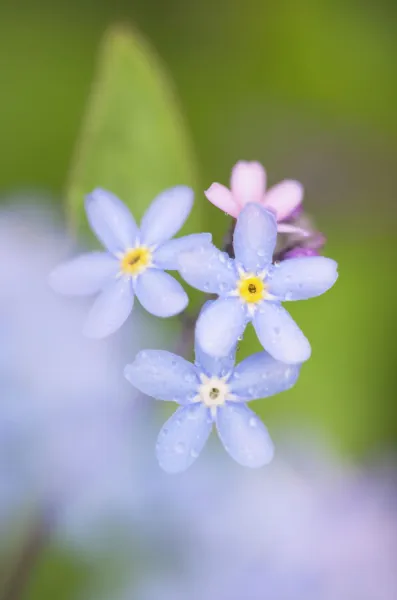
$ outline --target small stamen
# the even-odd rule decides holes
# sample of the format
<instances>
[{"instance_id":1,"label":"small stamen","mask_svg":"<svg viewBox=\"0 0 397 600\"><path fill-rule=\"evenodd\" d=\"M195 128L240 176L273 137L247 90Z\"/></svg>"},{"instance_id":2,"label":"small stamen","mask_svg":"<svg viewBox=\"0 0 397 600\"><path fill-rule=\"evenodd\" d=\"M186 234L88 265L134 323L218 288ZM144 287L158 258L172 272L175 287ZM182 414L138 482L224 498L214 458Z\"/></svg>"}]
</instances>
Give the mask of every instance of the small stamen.
<instances>
[{"instance_id":1,"label":"small stamen","mask_svg":"<svg viewBox=\"0 0 397 600\"><path fill-rule=\"evenodd\" d=\"M209 395L212 400L213 400L217 399L220 393L220 390L216 388L211 388Z\"/></svg>"},{"instance_id":2,"label":"small stamen","mask_svg":"<svg viewBox=\"0 0 397 600\"><path fill-rule=\"evenodd\" d=\"M237 286L237 290L240 297L246 302L253 305L254 304L260 302L265 298L266 294L266 286L263 279L260 275L256 275L252 273L248 274L243 273L238 282Z\"/></svg>"},{"instance_id":3,"label":"small stamen","mask_svg":"<svg viewBox=\"0 0 397 600\"><path fill-rule=\"evenodd\" d=\"M121 269L122 273L133 276L138 274L142 272L150 266L152 258L151 253L149 249L145 247L138 247L127 250L125 254L121 257Z\"/></svg>"}]
</instances>

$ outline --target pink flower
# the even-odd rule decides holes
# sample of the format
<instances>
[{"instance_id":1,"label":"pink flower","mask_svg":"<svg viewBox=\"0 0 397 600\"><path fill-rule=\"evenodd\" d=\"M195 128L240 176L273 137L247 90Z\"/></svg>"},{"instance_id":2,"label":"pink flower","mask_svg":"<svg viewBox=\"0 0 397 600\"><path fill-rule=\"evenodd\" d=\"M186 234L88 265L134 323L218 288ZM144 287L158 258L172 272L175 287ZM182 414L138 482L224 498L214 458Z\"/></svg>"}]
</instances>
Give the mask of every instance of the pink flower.
<instances>
[{"instance_id":1,"label":"pink flower","mask_svg":"<svg viewBox=\"0 0 397 600\"><path fill-rule=\"evenodd\" d=\"M260 163L256 162L239 161L232 169L230 189L219 183L213 183L205 193L208 200L216 206L236 219L245 204L251 202L260 204L274 212L279 223L289 218L300 205L303 198L303 186L296 180L283 180L266 191L266 171ZM300 232L305 235L305 231L287 223L280 223L277 230L282 233L295 232Z\"/></svg>"}]
</instances>

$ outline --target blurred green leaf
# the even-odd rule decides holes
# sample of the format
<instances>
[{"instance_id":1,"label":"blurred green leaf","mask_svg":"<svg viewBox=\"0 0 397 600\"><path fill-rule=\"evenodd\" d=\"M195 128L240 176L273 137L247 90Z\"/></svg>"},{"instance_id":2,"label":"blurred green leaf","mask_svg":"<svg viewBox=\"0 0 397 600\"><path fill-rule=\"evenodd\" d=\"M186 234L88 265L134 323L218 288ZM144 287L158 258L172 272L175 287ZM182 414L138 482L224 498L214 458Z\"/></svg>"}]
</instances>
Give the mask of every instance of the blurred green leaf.
<instances>
[{"instance_id":1,"label":"blurred green leaf","mask_svg":"<svg viewBox=\"0 0 397 600\"><path fill-rule=\"evenodd\" d=\"M84 195L96 187L102 187L115 193L128 205L138 219L151 201L162 189L178 184L195 185L196 177L191 145L170 80L154 51L137 32L124 26L110 28L104 40L100 55L96 79L94 83L67 190L68 211L73 228L78 232L85 231ZM200 230L198 210L189 219L187 231Z\"/></svg>"}]
</instances>

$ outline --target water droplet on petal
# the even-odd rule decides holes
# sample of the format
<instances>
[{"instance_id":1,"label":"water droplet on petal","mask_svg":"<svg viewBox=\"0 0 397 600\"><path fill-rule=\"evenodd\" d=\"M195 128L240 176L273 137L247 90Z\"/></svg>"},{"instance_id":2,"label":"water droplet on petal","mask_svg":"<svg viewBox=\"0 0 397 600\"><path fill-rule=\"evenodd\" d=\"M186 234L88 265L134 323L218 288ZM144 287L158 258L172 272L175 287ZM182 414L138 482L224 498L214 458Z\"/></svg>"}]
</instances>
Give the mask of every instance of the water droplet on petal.
<instances>
[{"instance_id":1,"label":"water droplet on petal","mask_svg":"<svg viewBox=\"0 0 397 600\"><path fill-rule=\"evenodd\" d=\"M190 453L191 457L195 459L199 456L199 453L194 449L192 449Z\"/></svg>"},{"instance_id":2,"label":"water droplet on petal","mask_svg":"<svg viewBox=\"0 0 397 600\"><path fill-rule=\"evenodd\" d=\"M184 380L187 382L193 382L195 381L195 377L192 373L188 373L184 375Z\"/></svg>"},{"instance_id":3,"label":"water droplet on petal","mask_svg":"<svg viewBox=\"0 0 397 600\"><path fill-rule=\"evenodd\" d=\"M183 442L179 442L175 444L174 449L177 454L183 454L185 451L186 447L184 443Z\"/></svg>"},{"instance_id":4,"label":"water droplet on petal","mask_svg":"<svg viewBox=\"0 0 397 600\"><path fill-rule=\"evenodd\" d=\"M257 427L257 418L253 417L251 417L249 421L249 425L252 427Z\"/></svg>"},{"instance_id":5,"label":"water droplet on petal","mask_svg":"<svg viewBox=\"0 0 397 600\"><path fill-rule=\"evenodd\" d=\"M263 249L258 249L257 253L259 257L264 257L265 255L265 250Z\"/></svg>"}]
</instances>

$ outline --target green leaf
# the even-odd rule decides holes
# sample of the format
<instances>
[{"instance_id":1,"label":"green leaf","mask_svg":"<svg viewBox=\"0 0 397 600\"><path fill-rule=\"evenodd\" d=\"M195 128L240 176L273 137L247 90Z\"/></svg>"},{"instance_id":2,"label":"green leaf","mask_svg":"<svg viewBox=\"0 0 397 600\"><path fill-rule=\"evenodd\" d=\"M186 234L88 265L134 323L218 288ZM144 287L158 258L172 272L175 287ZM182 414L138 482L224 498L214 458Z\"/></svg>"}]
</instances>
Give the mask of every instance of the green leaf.
<instances>
[{"instance_id":1,"label":"green leaf","mask_svg":"<svg viewBox=\"0 0 397 600\"><path fill-rule=\"evenodd\" d=\"M103 187L118 195L129 207L138 220L153 198L162 190L177 184L196 185L196 176L193 155L189 137L169 77L154 51L139 33L129 27L112 27L105 37L100 54L98 67L67 190L67 204L70 222L77 233L88 232L84 210L84 196L95 187ZM199 212L196 206L183 233L201 230Z\"/></svg>"}]
</instances>

